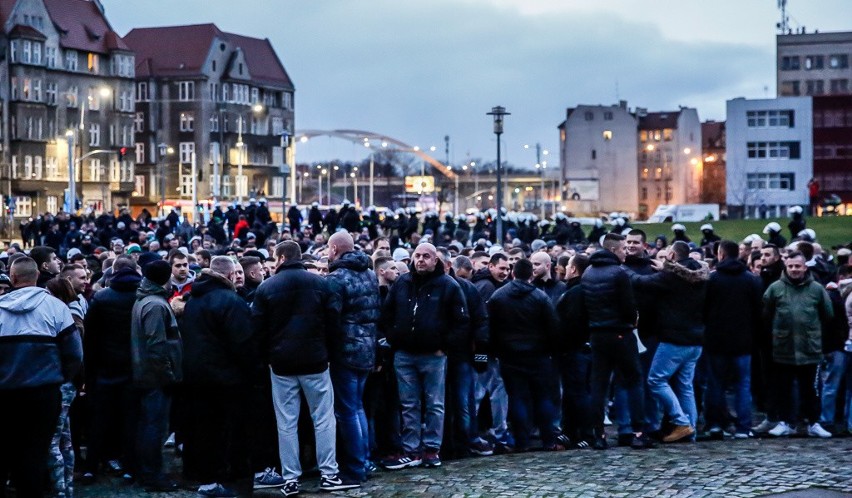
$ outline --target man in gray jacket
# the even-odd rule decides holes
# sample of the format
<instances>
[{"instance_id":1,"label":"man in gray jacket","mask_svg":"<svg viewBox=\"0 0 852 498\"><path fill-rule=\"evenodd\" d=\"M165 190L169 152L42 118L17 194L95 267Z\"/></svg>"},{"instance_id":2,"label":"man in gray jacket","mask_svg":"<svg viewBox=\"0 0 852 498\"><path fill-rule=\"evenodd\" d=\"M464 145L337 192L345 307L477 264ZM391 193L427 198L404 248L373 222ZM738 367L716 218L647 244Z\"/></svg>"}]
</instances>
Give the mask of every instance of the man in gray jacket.
<instances>
[{"instance_id":1,"label":"man in gray jacket","mask_svg":"<svg viewBox=\"0 0 852 498\"><path fill-rule=\"evenodd\" d=\"M136 446L138 472L141 484L149 491L170 491L176 489L178 485L163 474L162 448L167 436L171 396L168 388L182 380L182 345L175 317L167 300L170 295L168 284L171 273L171 266L166 261L154 261L143 266L143 278L137 292L137 302L133 305L131 327L131 349L133 384L137 391L139 414L138 418Z\"/></svg>"}]
</instances>

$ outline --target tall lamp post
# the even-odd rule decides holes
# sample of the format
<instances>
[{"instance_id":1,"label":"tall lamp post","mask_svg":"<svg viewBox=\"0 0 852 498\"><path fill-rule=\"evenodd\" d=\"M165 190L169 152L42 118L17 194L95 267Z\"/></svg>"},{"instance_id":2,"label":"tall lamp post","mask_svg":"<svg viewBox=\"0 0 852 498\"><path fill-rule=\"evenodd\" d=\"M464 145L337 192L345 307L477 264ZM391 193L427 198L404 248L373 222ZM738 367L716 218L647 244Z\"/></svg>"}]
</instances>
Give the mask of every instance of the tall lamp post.
<instances>
[{"instance_id":1,"label":"tall lamp post","mask_svg":"<svg viewBox=\"0 0 852 498\"><path fill-rule=\"evenodd\" d=\"M493 116L493 130L497 140L497 156L496 179L497 183L496 194L497 195L496 204L497 215L496 226L497 233L496 238L497 243L502 246L503 240L502 207L503 202L502 183L501 146L501 136L503 132L503 124L504 116L511 115L501 106L495 106L487 115Z\"/></svg>"},{"instance_id":2,"label":"tall lamp post","mask_svg":"<svg viewBox=\"0 0 852 498\"><path fill-rule=\"evenodd\" d=\"M75 165L73 156L74 142L74 131L69 129L66 133L66 137L68 146L68 167L69 177L68 192L65 201L65 211L71 213L75 211L76 207L76 178Z\"/></svg>"}]
</instances>

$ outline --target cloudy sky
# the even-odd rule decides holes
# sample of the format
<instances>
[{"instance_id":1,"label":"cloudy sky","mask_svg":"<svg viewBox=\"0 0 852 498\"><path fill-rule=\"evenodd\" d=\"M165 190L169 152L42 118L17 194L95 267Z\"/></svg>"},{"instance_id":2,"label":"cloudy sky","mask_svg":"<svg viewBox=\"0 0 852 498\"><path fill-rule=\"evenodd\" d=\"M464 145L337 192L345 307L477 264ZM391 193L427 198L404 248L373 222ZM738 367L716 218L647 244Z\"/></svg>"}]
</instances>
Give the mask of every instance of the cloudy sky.
<instances>
[{"instance_id":1,"label":"cloudy sky","mask_svg":"<svg viewBox=\"0 0 852 498\"><path fill-rule=\"evenodd\" d=\"M506 118L504 159L519 166L534 163L534 154L522 146L538 142L554 152L559 142L556 127L564 117L565 109L580 104L612 104L621 99L653 111L676 109L679 105L696 107L702 120L724 120L725 100L736 97L760 98L775 95L775 23L780 19L776 0L443 0L148 0L142 1L102 0L109 20L121 36L136 27L214 22L222 30L271 40L296 86L296 129L363 129L391 136L412 145L439 147L435 157L443 161L443 136L451 136L450 161L457 164L469 157L494 160L495 142L488 110L499 104L513 114ZM789 0L791 25L826 31L852 31L852 0ZM319 138L298 147L298 162L335 159L360 160L368 154L364 147L336 139Z\"/></svg>"}]
</instances>

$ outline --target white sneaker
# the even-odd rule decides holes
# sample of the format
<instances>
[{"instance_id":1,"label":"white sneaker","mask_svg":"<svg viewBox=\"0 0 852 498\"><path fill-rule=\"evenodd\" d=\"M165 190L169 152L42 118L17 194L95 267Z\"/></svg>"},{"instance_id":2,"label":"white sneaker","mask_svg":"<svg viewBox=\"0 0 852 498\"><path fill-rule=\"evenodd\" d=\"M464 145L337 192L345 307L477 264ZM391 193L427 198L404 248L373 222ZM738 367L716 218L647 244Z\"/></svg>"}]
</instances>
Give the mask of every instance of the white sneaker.
<instances>
[{"instance_id":1,"label":"white sneaker","mask_svg":"<svg viewBox=\"0 0 852 498\"><path fill-rule=\"evenodd\" d=\"M604 424L604 426L611 426L613 425L611 421L608 416L609 415L605 415Z\"/></svg>"},{"instance_id":2,"label":"white sneaker","mask_svg":"<svg viewBox=\"0 0 852 498\"><path fill-rule=\"evenodd\" d=\"M777 425L777 424L768 420L768 418L763 420L760 424L752 428L752 431L756 433L767 433Z\"/></svg>"},{"instance_id":3,"label":"white sneaker","mask_svg":"<svg viewBox=\"0 0 852 498\"><path fill-rule=\"evenodd\" d=\"M175 446L175 433L171 433L165 442L164 447L170 448Z\"/></svg>"},{"instance_id":4,"label":"white sneaker","mask_svg":"<svg viewBox=\"0 0 852 498\"><path fill-rule=\"evenodd\" d=\"M754 437L754 432L750 431L746 433L744 432L738 432L733 435L734 439L738 439L740 440L752 438Z\"/></svg>"},{"instance_id":5,"label":"white sneaker","mask_svg":"<svg viewBox=\"0 0 852 498\"><path fill-rule=\"evenodd\" d=\"M776 437L782 437L794 435L796 431L784 421L781 421L772 429L769 432L770 435Z\"/></svg>"},{"instance_id":6,"label":"white sneaker","mask_svg":"<svg viewBox=\"0 0 852 498\"><path fill-rule=\"evenodd\" d=\"M813 425L809 426L808 431L808 436L814 437L825 438L831 438L832 434L826 430L818 423L814 423Z\"/></svg>"}]
</instances>

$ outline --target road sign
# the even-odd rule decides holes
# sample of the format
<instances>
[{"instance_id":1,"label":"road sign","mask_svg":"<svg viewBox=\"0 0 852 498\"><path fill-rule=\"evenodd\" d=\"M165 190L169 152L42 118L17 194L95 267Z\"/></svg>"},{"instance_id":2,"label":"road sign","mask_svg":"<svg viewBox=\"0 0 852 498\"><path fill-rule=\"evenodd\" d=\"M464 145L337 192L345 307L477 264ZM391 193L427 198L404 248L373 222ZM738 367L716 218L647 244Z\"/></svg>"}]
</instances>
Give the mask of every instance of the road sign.
<instances>
[{"instance_id":1,"label":"road sign","mask_svg":"<svg viewBox=\"0 0 852 498\"><path fill-rule=\"evenodd\" d=\"M405 176L405 191L411 193L433 193L435 190L435 181L433 176Z\"/></svg>"}]
</instances>

